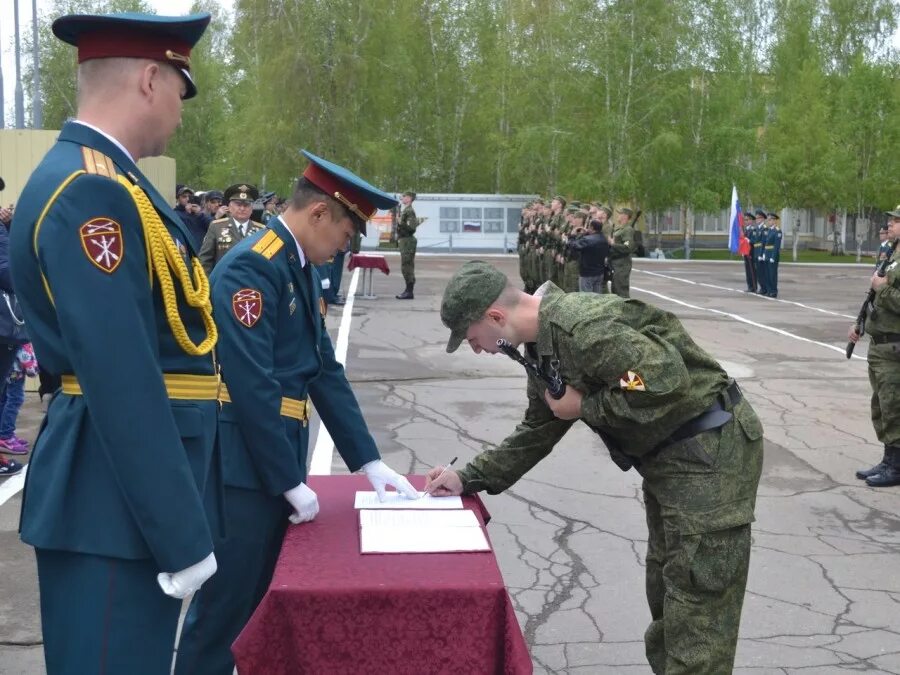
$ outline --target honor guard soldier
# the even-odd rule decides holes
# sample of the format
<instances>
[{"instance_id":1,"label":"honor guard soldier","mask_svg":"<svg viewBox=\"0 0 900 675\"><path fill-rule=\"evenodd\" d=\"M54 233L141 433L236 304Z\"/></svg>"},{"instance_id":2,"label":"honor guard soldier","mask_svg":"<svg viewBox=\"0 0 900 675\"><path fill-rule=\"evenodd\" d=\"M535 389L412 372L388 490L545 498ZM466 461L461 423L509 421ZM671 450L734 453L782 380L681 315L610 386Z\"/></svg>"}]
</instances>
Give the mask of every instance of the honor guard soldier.
<instances>
[{"instance_id":1,"label":"honor guard soldier","mask_svg":"<svg viewBox=\"0 0 900 675\"><path fill-rule=\"evenodd\" d=\"M764 250L769 231L766 212L758 208L755 212L756 244L754 249L758 286L757 294L768 295L768 269Z\"/></svg>"},{"instance_id":2,"label":"honor guard soldier","mask_svg":"<svg viewBox=\"0 0 900 675\"><path fill-rule=\"evenodd\" d=\"M182 101L197 94L190 74L191 51L211 19L208 13L177 17L129 13L104 15L66 15L53 21L53 34L78 49L78 104L75 118L67 123L23 190L11 232L14 281L32 341L44 368L62 375L62 386L51 402L32 454L22 506L21 537L36 550L46 672L51 675L93 673L161 674L169 672L182 599L216 572L213 541L215 507L207 514L204 504L220 504L221 476L216 452L217 383L212 352L216 339L207 280L183 222L135 163L141 158L162 154L181 120Z\"/></svg>"},{"instance_id":3,"label":"honor guard soldier","mask_svg":"<svg viewBox=\"0 0 900 675\"><path fill-rule=\"evenodd\" d=\"M218 261L235 245L249 235L263 229L264 225L251 219L252 205L258 198L258 191L255 186L245 183L232 185L225 190L224 201L228 208L228 215L212 222L209 226L201 247L199 257L208 275Z\"/></svg>"},{"instance_id":4,"label":"honor guard soldier","mask_svg":"<svg viewBox=\"0 0 900 675\"><path fill-rule=\"evenodd\" d=\"M405 284L405 290L396 296L397 299L414 299L415 271L415 257L417 245L415 234L419 221L413 208L412 204L416 198L416 192L408 191L402 194L401 199L403 205L397 225L398 246L401 256L401 269Z\"/></svg>"},{"instance_id":5,"label":"honor guard soldier","mask_svg":"<svg viewBox=\"0 0 900 675\"><path fill-rule=\"evenodd\" d=\"M418 496L407 480L383 464L325 327L317 266L344 248L356 230L365 233L366 223L379 209L391 209L397 201L340 166L303 151L309 163L284 214L273 219L265 230L236 245L216 267L211 278L214 309L220 329L218 352L223 374L222 405L219 436L225 472L226 538L215 548L220 571L194 598L186 617L175 668L176 675L230 675L235 665L229 648L267 589L289 520L295 524L311 521L318 513L317 495L306 485L309 398L350 471L364 471L381 498L388 483L412 499Z\"/></svg>"},{"instance_id":6,"label":"honor guard soldier","mask_svg":"<svg viewBox=\"0 0 900 675\"><path fill-rule=\"evenodd\" d=\"M630 223L634 212L629 208L617 208L618 221L613 231L610 243L610 252L609 257L612 274L612 279L611 283L612 293L624 298L630 297L630 277L632 266L632 257L636 247L633 223Z\"/></svg>"},{"instance_id":7,"label":"honor guard soldier","mask_svg":"<svg viewBox=\"0 0 900 675\"><path fill-rule=\"evenodd\" d=\"M649 535L646 559L646 592L652 621L644 635L647 659L655 673L732 673L751 550L751 533L757 489L763 462L763 428L753 409L723 368L696 344L674 315L639 301L592 293L565 293L548 283L530 297L510 285L501 271L482 261L465 263L448 282L441 303L441 320L451 331L447 352L453 352L466 340L476 353L500 351L499 338L516 348L525 343L524 359L554 381L559 377L558 398L551 398L546 381L529 371L527 386L528 405L521 423L501 444L480 453L459 472L434 468L428 472L426 491L438 496L485 491L495 495L509 488L546 456L579 419L600 435L617 465L625 471L634 466L641 474Z\"/></svg>"},{"instance_id":8,"label":"honor guard soldier","mask_svg":"<svg viewBox=\"0 0 900 675\"><path fill-rule=\"evenodd\" d=\"M777 298L778 294L778 270L783 234L780 228L780 218L777 213L772 212L768 214L769 228L767 234L763 252L766 264L765 267L767 275L766 280L767 297Z\"/></svg>"},{"instance_id":9,"label":"honor guard soldier","mask_svg":"<svg viewBox=\"0 0 900 675\"><path fill-rule=\"evenodd\" d=\"M889 224L885 223L880 228L879 232L880 244L876 256L876 268L886 259L891 255L893 248L892 242L889 236Z\"/></svg>"},{"instance_id":10,"label":"honor guard soldier","mask_svg":"<svg viewBox=\"0 0 900 675\"><path fill-rule=\"evenodd\" d=\"M745 223L744 228L744 235L749 245L749 251L743 256L745 267L745 272L747 287L746 292L751 293L755 293L757 288L757 282L755 258L755 254L757 231L754 223L755 219L753 214L745 211L744 216Z\"/></svg>"}]
</instances>

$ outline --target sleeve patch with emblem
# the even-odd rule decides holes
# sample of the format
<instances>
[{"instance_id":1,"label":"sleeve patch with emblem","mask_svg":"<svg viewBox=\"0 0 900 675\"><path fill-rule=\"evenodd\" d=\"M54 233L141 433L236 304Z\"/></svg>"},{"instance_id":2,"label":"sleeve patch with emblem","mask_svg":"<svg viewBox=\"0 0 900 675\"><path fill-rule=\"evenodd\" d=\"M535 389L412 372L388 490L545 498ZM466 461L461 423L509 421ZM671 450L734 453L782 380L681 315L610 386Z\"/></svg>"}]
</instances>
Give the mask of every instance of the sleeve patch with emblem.
<instances>
[{"instance_id":1,"label":"sleeve patch with emblem","mask_svg":"<svg viewBox=\"0 0 900 675\"><path fill-rule=\"evenodd\" d=\"M80 236L83 250L93 265L104 272L112 274L120 264L124 255L124 245L121 225L115 221L107 218L94 218L83 224L80 228Z\"/></svg>"},{"instance_id":2,"label":"sleeve patch with emblem","mask_svg":"<svg viewBox=\"0 0 900 675\"><path fill-rule=\"evenodd\" d=\"M646 391L645 385L640 375L632 371L629 371L621 377L619 383L621 388L630 391Z\"/></svg>"},{"instance_id":3,"label":"sleeve patch with emblem","mask_svg":"<svg viewBox=\"0 0 900 675\"><path fill-rule=\"evenodd\" d=\"M233 294L232 308L235 318L243 325L248 328L252 328L258 321L262 315L263 305L263 299L261 294L258 290L252 289L242 289Z\"/></svg>"}]
</instances>

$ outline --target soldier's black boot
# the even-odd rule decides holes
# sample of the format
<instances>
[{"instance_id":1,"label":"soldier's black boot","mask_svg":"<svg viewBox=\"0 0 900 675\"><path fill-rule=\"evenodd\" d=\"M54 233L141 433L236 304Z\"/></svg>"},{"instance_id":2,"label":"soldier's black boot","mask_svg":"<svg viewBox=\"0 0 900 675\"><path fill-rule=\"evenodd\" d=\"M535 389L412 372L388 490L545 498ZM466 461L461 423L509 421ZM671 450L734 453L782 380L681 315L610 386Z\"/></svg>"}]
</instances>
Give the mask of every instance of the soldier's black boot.
<instances>
[{"instance_id":1,"label":"soldier's black boot","mask_svg":"<svg viewBox=\"0 0 900 675\"><path fill-rule=\"evenodd\" d=\"M879 463L868 469L857 470L855 474L856 478L863 480L880 473L884 470L887 465L888 459L888 446L885 446L885 448L882 459Z\"/></svg>"},{"instance_id":2,"label":"soldier's black boot","mask_svg":"<svg viewBox=\"0 0 900 675\"><path fill-rule=\"evenodd\" d=\"M879 473L869 477L866 480L866 484L872 487L887 487L900 485L900 447L892 446L886 446L886 457L885 468Z\"/></svg>"},{"instance_id":3,"label":"soldier's black boot","mask_svg":"<svg viewBox=\"0 0 900 675\"><path fill-rule=\"evenodd\" d=\"M413 288L415 284L407 283L404 292L395 296L398 299L414 299Z\"/></svg>"}]
</instances>

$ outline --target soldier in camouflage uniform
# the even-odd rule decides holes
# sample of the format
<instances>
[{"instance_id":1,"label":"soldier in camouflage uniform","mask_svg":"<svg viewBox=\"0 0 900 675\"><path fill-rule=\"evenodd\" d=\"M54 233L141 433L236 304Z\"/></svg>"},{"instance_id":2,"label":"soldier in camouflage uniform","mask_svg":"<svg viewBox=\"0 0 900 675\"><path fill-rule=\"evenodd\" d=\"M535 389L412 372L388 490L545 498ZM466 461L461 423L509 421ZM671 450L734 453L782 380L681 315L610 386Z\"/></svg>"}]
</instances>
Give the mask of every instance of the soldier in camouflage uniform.
<instances>
[{"instance_id":1,"label":"soldier in camouflage uniform","mask_svg":"<svg viewBox=\"0 0 900 675\"><path fill-rule=\"evenodd\" d=\"M586 215L582 209L576 206L567 208L567 218L566 231L562 241L563 251L563 258L562 289L567 292L579 292L579 268L578 255L568 244L583 236L584 232Z\"/></svg>"},{"instance_id":2,"label":"soldier in camouflage uniform","mask_svg":"<svg viewBox=\"0 0 900 675\"><path fill-rule=\"evenodd\" d=\"M877 438L884 446L884 453L880 462L871 468L856 472L856 477L865 480L868 486L883 487L900 485L900 264L900 246L893 249L885 277L873 274L870 285L877 293L865 328L872 338L867 357L869 377L873 392L871 402L871 415ZM890 213L888 239L895 241L900 237L900 204ZM858 341L859 335L854 324L850 330L848 337L854 343Z\"/></svg>"},{"instance_id":3,"label":"soldier in camouflage uniform","mask_svg":"<svg viewBox=\"0 0 900 675\"><path fill-rule=\"evenodd\" d=\"M610 251L610 265L612 273L612 292L624 298L630 297L630 277L632 266L632 256L636 248L634 229L631 220L633 213L630 208L621 208L617 210L618 222L612 231Z\"/></svg>"},{"instance_id":4,"label":"soldier in camouflage uniform","mask_svg":"<svg viewBox=\"0 0 900 675\"><path fill-rule=\"evenodd\" d=\"M405 284L405 290L396 296L397 299L414 299L415 271L415 258L417 243L415 235L419 222L411 203L416 199L416 193L408 191L402 194L401 200L403 207L397 225L398 246L401 256L401 269Z\"/></svg>"},{"instance_id":5,"label":"soldier in camouflage uniform","mask_svg":"<svg viewBox=\"0 0 900 675\"><path fill-rule=\"evenodd\" d=\"M541 379L529 373L527 386L528 404L522 423L498 446L479 454L460 471L431 469L425 489L434 495L505 491L549 453L578 418L603 437L614 461L625 471L632 465L642 474L648 533L646 588L652 621L644 636L647 657L655 674L728 674L732 669L748 569L756 494L763 461L763 428L738 386L714 359L697 346L674 315L638 301L591 293L565 294L549 283L529 297L510 285L500 270L477 260L464 264L449 281L442 300L441 319L452 331L446 351L454 352L465 339L475 352L497 353L496 339L503 338L518 346L525 342L525 357L550 372L556 369L567 387L561 400L551 399Z\"/></svg>"}]
</instances>

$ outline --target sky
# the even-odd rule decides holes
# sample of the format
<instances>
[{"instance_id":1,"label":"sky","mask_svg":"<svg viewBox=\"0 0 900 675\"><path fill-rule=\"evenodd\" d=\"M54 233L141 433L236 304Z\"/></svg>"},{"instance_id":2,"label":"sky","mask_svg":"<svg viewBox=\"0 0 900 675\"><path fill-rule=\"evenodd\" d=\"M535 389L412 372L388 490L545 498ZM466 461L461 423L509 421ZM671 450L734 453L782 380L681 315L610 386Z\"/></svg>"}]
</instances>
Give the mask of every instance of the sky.
<instances>
[{"instance_id":1,"label":"sky","mask_svg":"<svg viewBox=\"0 0 900 675\"><path fill-rule=\"evenodd\" d=\"M0 66L3 78L7 122L10 127L14 119L15 64L14 41L14 0L0 0ZM193 0L147 0L159 14L176 15L188 13ZM21 34L30 33L32 16L32 0L19 0L19 10L20 30ZM39 13L52 6L51 0L37 0L37 9ZM230 10L234 4L234 0L216 0L224 7ZM900 49L900 27L893 38L894 46ZM23 89L29 87L30 83L23 82Z\"/></svg>"}]
</instances>

